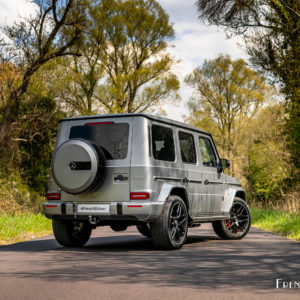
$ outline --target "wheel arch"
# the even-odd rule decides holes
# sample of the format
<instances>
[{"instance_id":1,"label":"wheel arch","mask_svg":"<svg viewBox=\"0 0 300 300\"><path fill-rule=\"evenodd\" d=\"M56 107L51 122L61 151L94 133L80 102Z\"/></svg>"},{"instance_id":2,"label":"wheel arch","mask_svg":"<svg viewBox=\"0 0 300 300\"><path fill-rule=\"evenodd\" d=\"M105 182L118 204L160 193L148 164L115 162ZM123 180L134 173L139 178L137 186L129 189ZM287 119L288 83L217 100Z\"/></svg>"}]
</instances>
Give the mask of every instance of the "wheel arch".
<instances>
[{"instance_id":1,"label":"wheel arch","mask_svg":"<svg viewBox=\"0 0 300 300\"><path fill-rule=\"evenodd\" d=\"M246 202L247 202L247 198L246 193L244 190L240 189L241 190L237 190L235 196L236 197L238 197L242 199Z\"/></svg>"},{"instance_id":2,"label":"wheel arch","mask_svg":"<svg viewBox=\"0 0 300 300\"><path fill-rule=\"evenodd\" d=\"M185 188L181 187L174 187L170 192L169 196L175 195L180 197L185 203L186 206L189 212L189 205L187 192Z\"/></svg>"},{"instance_id":3,"label":"wheel arch","mask_svg":"<svg viewBox=\"0 0 300 300\"><path fill-rule=\"evenodd\" d=\"M162 186L158 199L159 202L166 202L169 196L175 195L180 197L184 202L187 208L190 217L190 211L189 209L190 207L188 199L188 194L186 189L187 188L181 185L176 185L168 183L166 183Z\"/></svg>"},{"instance_id":4,"label":"wheel arch","mask_svg":"<svg viewBox=\"0 0 300 300\"><path fill-rule=\"evenodd\" d=\"M230 188L225 191L224 198L224 205L223 210L225 213L230 211L230 209L233 203L235 197L238 197L242 199L246 202L247 201L246 196L246 192L241 188L230 187Z\"/></svg>"}]
</instances>

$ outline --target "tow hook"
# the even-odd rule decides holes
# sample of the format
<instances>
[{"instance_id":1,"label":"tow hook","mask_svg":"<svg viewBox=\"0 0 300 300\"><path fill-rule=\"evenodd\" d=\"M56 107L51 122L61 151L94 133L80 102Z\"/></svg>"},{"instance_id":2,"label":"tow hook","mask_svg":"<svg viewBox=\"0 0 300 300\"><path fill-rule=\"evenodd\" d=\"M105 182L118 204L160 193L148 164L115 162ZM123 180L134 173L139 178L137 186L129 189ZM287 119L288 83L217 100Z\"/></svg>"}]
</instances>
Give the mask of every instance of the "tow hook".
<instances>
[{"instance_id":1,"label":"tow hook","mask_svg":"<svg viewBox=\"0 0 300 300\"><path fill-rule=\"evenodd\" d=\"M89 223L92 225L97 225L98 221L98 218L90 215L89 214L88 219Z\"/></svg>"}]
</instances>

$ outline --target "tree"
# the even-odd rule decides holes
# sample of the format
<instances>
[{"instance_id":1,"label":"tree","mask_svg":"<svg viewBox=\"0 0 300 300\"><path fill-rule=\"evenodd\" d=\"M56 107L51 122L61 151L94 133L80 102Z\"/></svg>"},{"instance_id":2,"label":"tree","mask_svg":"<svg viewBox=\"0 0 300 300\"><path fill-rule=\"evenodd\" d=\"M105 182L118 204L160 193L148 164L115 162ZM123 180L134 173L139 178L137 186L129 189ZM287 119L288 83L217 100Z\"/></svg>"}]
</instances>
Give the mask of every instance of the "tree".
<instances>
[{"instance_id":1,"label":"tree","mask_svg":"<svg viewBox=\"0 0 300 300\"><path fill-rule=\"evenodd\" d=\"M186 120L195 125L201 127L213 133L216 140L223 152L232 162L230 173L235 175L237 151L241 127L243 123L252 119L264 102L270 91L266 85L263 77L248 67L246 63L241 59L232 61L229 56L222 55L212 60L205 60L202 66L195 69L192 74L188 75L185 80L195 91L195 97L189 101L190 117Z\"/></svg>"},{"instance_id":2,"label":"tree","mask_svg":"<svg viewBox=\"0 0 300 300\"><path fill-rule=\"evenodd\" d=\"M287 142L283 134L283 127L285 116L283 107L283 103L273 103L268 106L261 109L255 117L243 129L243 134L244 138L247 142L247 147L242 150L247 157L243 166L244 171L247 182L247 190L251 199L261 203L265 206L269 206L270 202L274 204L278 203L286 197L287 188L291 175L290 155L287 148Z\"/></svg>"},{"instance_id":3,"label":"tree","mask_svg":"<svg viewBox=\"0 0 300 300\"><path fill-rule=\"evenodd\" d=\"M2 110L2 117L0 127L0 137L2 142L8 139L9 128L10 124L16 120L19 112L21 98L27 91L32 76L46 63L55 58L70 55L81 55L74 46L80 41L85 22L84 11L84 4L83 0L35 0L36 10L32 15L16 23L12 26L7 26L3 28L2 32L5 36L1 43L0 54L1 62L10 61L17 66L22 77L19 84L10 90L6 103Z\"/></svg>"},{"instance_id":4,"label":"tree","mask_svg":"<svg viewBox=\"0 0 300 300\"><path fill-rule=\"evenodd\" d=\"M278 79L282 86L282 91L285 95L286 99L286 108L289 115L286 124L286 129L291 139L290 149L296 168L300 167L299 153L300 145L300 83L299 85L300 71L300 3L298 0L256 0L249 1L231 0L198 0L197 3L200 19L208 21L208 23L224 27L228 33L242 35L246 43L246 48L249 55L251 63L260 70L272 76L274 80Z\"/></svg>"},{"instance_id":5,"label":"tree","mask_svg":"<svg viewBox=\"0 0 300 300\"><path fill-rule=\"evenodd\" d=\"M104 61L100 59L101 53L106 46L105 34L101 22L96 20L103 19L106 12L98 8L99 0L90 0L86 5L87 20L86 21L86 29L83 36L82 47L80 48L81 56L72 56L57 59L53 64L46 66L47 71L51 73L52 77L49 82L48 86L54 96L67 110L69 115L74 115L78 114L85 115L99 113L98 95L99 83L103 76L104 66ZM60 78L59 82L57 79L58 75Z\"/></svg>"},{"instance_id":6,"label":"tree","mask_svg":"<svg viewBox=\"0 0 300 300\"><path fill-rule=\"evenodd\" d=\"M165 100L177 97L176 92L179 87L179 82L176 76L169 71L175 61L166 53L167 41L174 37L174 32L167 15L160 5L155 1L135 0L94 0L89 7L89 29L85 34L85 45L82 57L75 57L65 63L66 80L64 86L66 90L62 95L62 100L70 105L72 111L82 114L140 112L151 109L155 109Z\"/></svg>"},{"instance_id":7,"label":"tree","mask_svg":"<svg viewBox=\"0 0 300 300\"><path fill-rule=\"evenodd\" d=\"M10 133L11 140L7 143L1 145L0 180L8 175L16 173L19 180L23 180L23 183L39 193L43 192L47 185L49 169L49 165L52 153L59 120L63 115L59 110L54 99L45 87L48 79L44 71L42 66L32 77L26 93L21 98L19 104L18 120L10 125L11 135ZM6 106L11 91L19 85L22 79L22 74L19 68L15 65L11 63L3 63L0 67L0 109Z\"/></svg>"}]
</instances>

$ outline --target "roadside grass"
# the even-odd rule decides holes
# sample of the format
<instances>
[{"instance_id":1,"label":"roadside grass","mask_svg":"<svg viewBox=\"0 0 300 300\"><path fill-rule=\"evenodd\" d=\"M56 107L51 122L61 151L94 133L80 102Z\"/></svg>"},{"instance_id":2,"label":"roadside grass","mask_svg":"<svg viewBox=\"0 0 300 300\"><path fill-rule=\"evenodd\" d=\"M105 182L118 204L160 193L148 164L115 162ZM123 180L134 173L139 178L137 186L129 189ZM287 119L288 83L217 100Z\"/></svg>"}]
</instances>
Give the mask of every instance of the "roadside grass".
<instances>
[{"instance_id":1,"label":"roadside grass","mask_svg":"<svg viewBox=\"0 0 300 300\"><path fill-rule=\"evenodd\" d=\"M286 237L295 240L300 241L300 214L294 213L282 212L270 209L251 208L252 220L252 225L267 231L275 233Z\"/></svg>"},{"instance_id":2,"label":"roadside grass","mask_svg":"<svg viewBox=\"0 0 300 300\"><path fill-rule=\"evenodd\" d=\"M6 245L47 235L52 233L51 221L41 214L24 214L2 215L0 213L0 245ZM295 213L280 212L280 211L269 209L251 208L252 220L252 225L262 229L268 231L281 235L294 240L300 241L300 215Z\"/></svg>"},{"instance_id":3,"label":"roadside grass","mask_svg":"<svg viewBox=\"0 0 300 300\"><path fill-rule=\"evenodd\" d=\"M47 235L52 233L51 220L47 219L44 215L40 214L17 214L15 215L0 215L0 245L5 245L30 239Z\"/></svg>"}]
</instances>

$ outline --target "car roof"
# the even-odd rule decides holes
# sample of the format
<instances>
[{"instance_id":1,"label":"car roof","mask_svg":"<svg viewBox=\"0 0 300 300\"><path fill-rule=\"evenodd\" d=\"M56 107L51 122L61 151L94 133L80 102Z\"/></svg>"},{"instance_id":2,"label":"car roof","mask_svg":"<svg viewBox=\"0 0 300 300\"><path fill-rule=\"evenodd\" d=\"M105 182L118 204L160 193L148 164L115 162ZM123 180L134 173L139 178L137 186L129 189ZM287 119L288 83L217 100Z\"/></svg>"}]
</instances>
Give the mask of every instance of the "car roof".
<instances>
[{"instance_id":1,"label":"car roof","mask_svg":"<svg viewBox=\"0 0 300 300\"><path fill-rule=\"evenodd\" d=\"M85 120L94 119L112 118L133 117L144 117L151 120L157 121L161 123L167 124L194 131L202 133L211 136L211 134L203 130L196 127L185 124L185 123L169 119L164 117L147 114L139 113L127 113L123 114L115 114L97 115L81 116L61 119L60 122L69 121Z\"/></svg>"}]
</instances>

